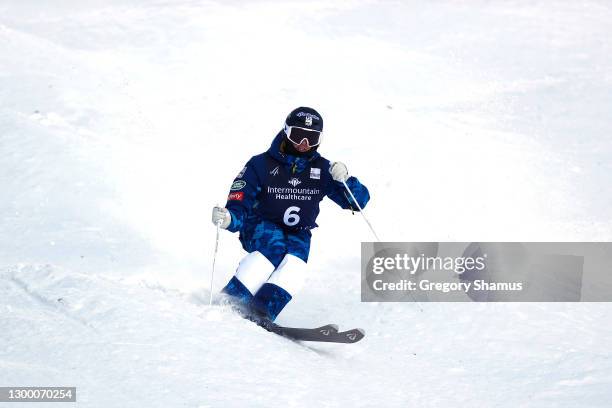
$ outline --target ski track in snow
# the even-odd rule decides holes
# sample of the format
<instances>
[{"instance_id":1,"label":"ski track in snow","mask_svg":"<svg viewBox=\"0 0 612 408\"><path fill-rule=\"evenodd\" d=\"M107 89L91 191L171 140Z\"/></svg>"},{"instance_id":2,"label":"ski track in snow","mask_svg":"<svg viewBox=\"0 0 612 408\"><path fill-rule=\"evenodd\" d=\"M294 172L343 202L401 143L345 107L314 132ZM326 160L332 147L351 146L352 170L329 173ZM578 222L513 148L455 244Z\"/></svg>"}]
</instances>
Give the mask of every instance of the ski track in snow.
<instances>
[{"instance_id":1,"label":"ski track in snow","mask_svg":"<svg viewBox=\"0 0 612 408\"><path fill-rule=\"evenodd\" d=\"M378 319L367 321L368 335L362 342L349 346L297 343L275 336L223 309L211 310L181 292L153 289L145 285L76 274L47 267L23 267L2 275L2 299L9 299L10 313L3 313L2 326L10 329L2 334L12 340L0 355L0 362L11 374L3 383L33 385L45 382L74 384L80 388L79 401L84 404L107 405L141 404L156 406L172 405L178 392L182 405L212 404L231 405L268 405L271 393L278 400L300 405L306 401L331 406L343 404L368 405L381 400L397 406L408 403L430 406L444 405L450 402L469 405L475 401L488 401L492 404L523 404L527 394L533 405L572 406L571 397L583 399L586 393L594 401L606 395L610 379L607 343L612 337L612 331L595 326L607 316L607 306L603 304L557 306L553 309L544 305L455 305L452 309L444 305L424 305L424 312L417 312L413 305L360 305L354 313L367 316L365 309L377 309ZM36 284L26 290L16 291L10 284L16 274ZM94 384L99 382L116 389L112 395ZM571 337L567 335L567 325L575 327ZM556 400L562 394L566 402Z\"/></svg>"},{"instance_id":2,"label":"ski track in snow","mask_svg":"<svg viewBox=\"0 0 612 408\"><path fill-rule=\"evenodd\" d=\"M414 304L360 303L359 244L371 238L363 220L324 202L313 238L308 285L281 314L278 324L311 327L337 322L342 330L363 326L367 337L354 345L297 343L275 336L219 306L207 306L214 230L209 221L209 207L223 201L230 182L250 156L267 148L287 112L298 105L313 105L325 116L326 129L321 152L330 159L343 161L369 188L373 197L367 212L379 235L387 241L592 241L612 239L612 193L608 187L612 166L612 75L612 9L606 1L552 3L545 1L470 2L294 1L170 2L65 0L46 7L32 1L4 1L0 11L0 386L77 386L78 406L113 407L373 406L608 407L612 404L612 309L605 303L557 304L482 304L424 303L422 313ZM223 232L214 283L217 291L229 278L243 253L235 236Z\"/></svg>"}]
</instances>

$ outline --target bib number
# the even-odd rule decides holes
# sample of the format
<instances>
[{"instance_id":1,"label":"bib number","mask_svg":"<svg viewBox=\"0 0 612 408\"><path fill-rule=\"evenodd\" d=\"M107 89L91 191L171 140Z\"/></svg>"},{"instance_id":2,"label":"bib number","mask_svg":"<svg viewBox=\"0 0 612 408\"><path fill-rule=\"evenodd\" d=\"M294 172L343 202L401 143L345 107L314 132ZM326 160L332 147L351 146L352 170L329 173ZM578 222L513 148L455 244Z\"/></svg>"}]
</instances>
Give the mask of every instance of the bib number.
<instances>
[{"instance_id":1,"label":"bib number","mask_svg":"<svg viewBox=\"0 0 612 408\"><path fill-rule=\"evenodd\" d=\"M298 214L297 214L300 210L300 208L296 206L292 206L287 208L284 214L283 218L283 222L288 226L294 226L298 224L300 220L300 218Z\"/></svg>"}]
</instances>

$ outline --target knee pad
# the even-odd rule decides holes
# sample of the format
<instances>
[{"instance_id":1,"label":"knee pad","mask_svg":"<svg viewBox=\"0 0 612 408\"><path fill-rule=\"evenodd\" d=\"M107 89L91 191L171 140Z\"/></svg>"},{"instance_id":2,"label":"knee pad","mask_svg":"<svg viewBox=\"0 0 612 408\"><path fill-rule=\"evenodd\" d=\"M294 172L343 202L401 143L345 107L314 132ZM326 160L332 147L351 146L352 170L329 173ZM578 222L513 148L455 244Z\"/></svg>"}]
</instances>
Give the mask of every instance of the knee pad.
<instances>
[{"instance_id":1,"label":"knee pad","mask_svg":"<svg viewBox=\"0 0 612 408\"><path fill-rule=\"evenodd\" d=\"M273 264L263 255L259 251L255 251L248 254L241 260L234 276L235 278L239 280L253 296L269 278L275 268Z\"/></svg>"},{"instance_id":2,"label":"knee pad","mask_svg":"<svg viewBox=\"0 0 612 408\"><path fill-rule=\"evenodd\" d=\"M275 285L283 289L293 296L302 288L306 280L307 264L301 259L291 254L287 254L273 273L272 273L267 282Z\"/></svg>"}]
</instances>

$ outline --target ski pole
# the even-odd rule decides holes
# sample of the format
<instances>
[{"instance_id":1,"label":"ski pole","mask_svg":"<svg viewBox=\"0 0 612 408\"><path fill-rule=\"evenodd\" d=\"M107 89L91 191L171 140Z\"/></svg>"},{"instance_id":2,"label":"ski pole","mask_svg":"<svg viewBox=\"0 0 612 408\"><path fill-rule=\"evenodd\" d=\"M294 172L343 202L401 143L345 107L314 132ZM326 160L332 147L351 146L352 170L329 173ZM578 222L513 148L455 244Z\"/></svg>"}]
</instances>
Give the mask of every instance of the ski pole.
<instances>
[{"instance_id":1,"label":"ski pole","mask_svg":"<svg viewBox=\"0 0 612 408\"><path fill-rule=\"evenodd\" d=\"M342 183L359 210L364 220L367 224L373 234L378 242L382 242L374 230L372 226L365 215L363 210L357 201L349 187L346 182L347 181L342 181ZM419 310L422 312L424 311L420 305L420 304L416 299L410 291L409 293L408 291L409 295L416 304Z\"/></svg>"},{"instance_id":2,"label":"ski pole","mask_svg":"<svg viewBox=\"0 0 612 408\"><path fill-rule=\"evenodd\" d=\"M211 277L210 286L210 293L209 306L212 306L213 288L214 273L215 271L216 257L218 252L218 248L220 232L220 228L222 221L223 220L219 220L216 224L216 240L213 258Z\"/></svg>"},{"instance_id":3,"label":"ski pole","mask_svg":"<svg viewBox=\"0 0 612 408\"><path fill-rule=\"evenodd\" d=\"M349 194L359 210L360 213L378 242L382 242L374 230L371 224L368 220L364 213L364 211L359 204L353 194L346 182L347 181L342 181L343 184L345 188Z\"/></svg>"}]
</instances>

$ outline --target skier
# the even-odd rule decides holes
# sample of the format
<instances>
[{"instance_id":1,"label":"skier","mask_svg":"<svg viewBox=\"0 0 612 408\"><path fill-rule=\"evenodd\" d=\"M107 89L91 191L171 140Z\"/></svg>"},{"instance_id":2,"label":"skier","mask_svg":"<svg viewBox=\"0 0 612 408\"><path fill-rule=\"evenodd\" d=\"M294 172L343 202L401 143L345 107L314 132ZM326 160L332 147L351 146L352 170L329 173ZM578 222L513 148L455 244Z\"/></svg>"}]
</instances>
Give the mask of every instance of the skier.
<instances>
[{"instance_id":1,"label":"skier","mask_svg":"<svg viewBox=\"0 0 612 408\"><path fill-rule=\"evenodd\" d=\"M345 181L362 209L369 200L368 189L354 177L349 177L346 165L339 162L331 163L319 154L323 124L322 116L315 110L307 107L298 107L287 116L283 129L277 134L268 150L251 158L233 181L225 208L213 207L212 222L231 232L239 232L239 238L243 247L248 253L240 262L234 275L222 291L248 317L257 321L273 321L302 286L305 278L311 238L311 229L317 227L315 221L319 212L319 203L326 196L344 209L359 210L341 183Z\"/></svg>"}]
</instances>

